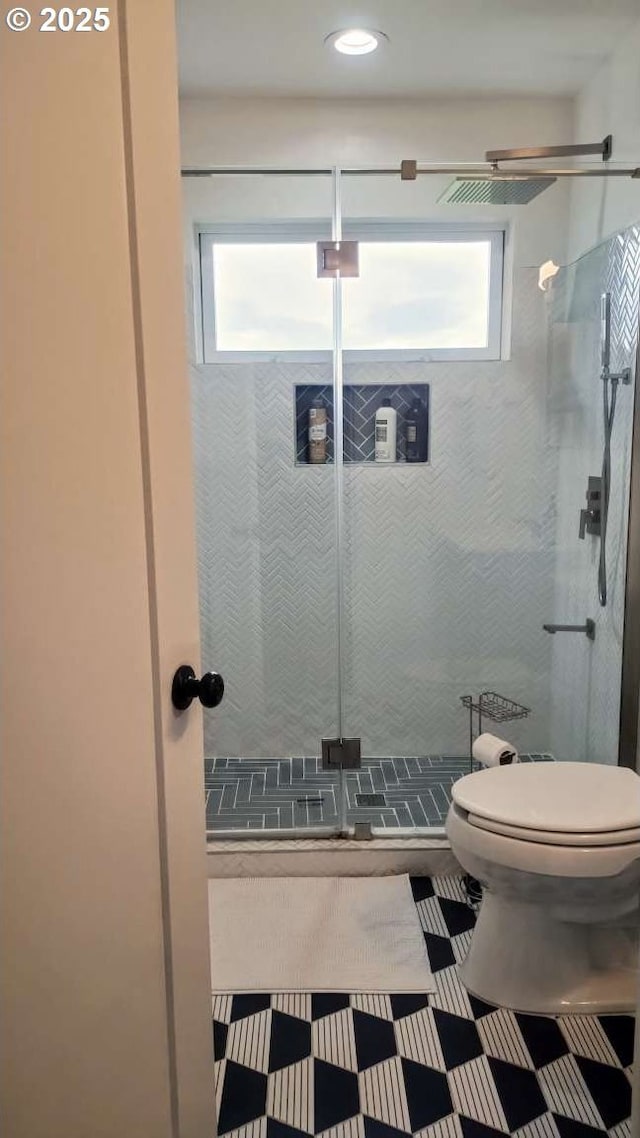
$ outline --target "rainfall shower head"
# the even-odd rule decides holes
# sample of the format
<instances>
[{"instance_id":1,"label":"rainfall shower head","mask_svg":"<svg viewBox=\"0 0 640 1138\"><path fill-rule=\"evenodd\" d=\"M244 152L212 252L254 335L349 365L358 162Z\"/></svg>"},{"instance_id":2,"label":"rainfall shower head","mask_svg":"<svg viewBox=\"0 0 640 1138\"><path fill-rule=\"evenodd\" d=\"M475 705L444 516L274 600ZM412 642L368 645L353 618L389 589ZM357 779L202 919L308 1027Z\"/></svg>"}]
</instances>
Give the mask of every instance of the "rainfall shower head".
<instances>
[{"instance_id":1,"label":"rainfall shower head","mask_svg":"<svg viewBox=\"0 0 640 1138\"><path fill-rule=\"evenodd\" d=\"M556 177L548 176L543 177L524 174L511 174L499 172L485 175L463 175L456 178L437 199L439 203L455 204L526 205L556 181Z\"/></svg>"}]
</instances>

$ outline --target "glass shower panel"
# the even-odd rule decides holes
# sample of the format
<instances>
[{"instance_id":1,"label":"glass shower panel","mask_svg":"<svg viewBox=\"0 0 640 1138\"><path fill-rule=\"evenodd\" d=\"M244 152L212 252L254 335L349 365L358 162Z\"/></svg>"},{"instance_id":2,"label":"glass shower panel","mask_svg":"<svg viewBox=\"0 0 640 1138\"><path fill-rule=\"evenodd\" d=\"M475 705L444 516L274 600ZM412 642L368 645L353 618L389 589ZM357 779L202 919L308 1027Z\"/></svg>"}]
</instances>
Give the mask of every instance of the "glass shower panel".
<instances>
[{"instance_id":1,"label":"glass shower panel","mask_svg":"<svg viewBox=\"0 0 640 1138\"><path fill-rule=\"evenodd\" d=\"M335 471L332 448L333 362L333 281L317 277L316 241L331 238L332 176L286 176L247 173L185 179L183 183L191 339L190 363L203 667L219 669L226 683L225 699L217 710L205 714L206 816L209 836L334 833L339 821L338 776L320 769L320 739L339 735L336 645L338 639ZM317 437L312 457L309 445L309 424L318 425Z\"/></svg>"},{"instance_id":2,"label":"glass shower panel","mask_svg":"<svg viewBox=\"0 0 640 1138\"><path fill-rule=\"evenodd\" d=\"M618 763L627 559L627 539L640 285L640 224L620 232L556 274L546 295L549 363L548 436L556 470L553 623L583 624L586 617L594 620L595 639L588 651L581 636L555 634L550 639L550 745L556 758ZM601 567L601 538L586 525L582 541L578 537L590 479L601 479L605 436L603 396L607 395L611 425L611 458L604 563ZM603 379L602 342L602 295L610 314L610 379ZM615 406L611 415L612 394L615 388ZM602 501L598 526L602 532ZM604 584L607 604L601 604Z\"/></svg>"},{"instance_id":3,"label":"glass shower panel","mask_svg":"<svg viewBox=\"0 0 640 1138\"><path fill-rule=\"evenodd\" d=\"M564 759L617 761L632 388L619 389L612 447L611 507L608 546L612 590L606 610L597 604L597 539L577 535L589 475L599 475L602 455L602 389L598 348L600 292L612 289L615 366L630 365L637 336L638 233L629 231L556 276L547 294L537 286L541 226L567 206L561 187L547 189L542 206L462 208L437 203L447 179L435 176L404 184L397 175L344 175L341 188L343 237L360 241L360 278L342 282L344 392L344 503L343 734L362 737L363 770L347 774L348 822L369 822L374 833L426 832L443 827L454 780L471 770L470 747L480 723L461 698L483 706L482 728L510 741L525 761ZM595 642L582 633L548 634L542 626L550 622L584 625L587 616L597 623ZM396 428L392 461L376 461L377 417L383 434ZM503 273L503 233L518 218L510 237L509 264ZM558 225L544 250L550 256L563 231Z\"/></svg>"}]
</instances>

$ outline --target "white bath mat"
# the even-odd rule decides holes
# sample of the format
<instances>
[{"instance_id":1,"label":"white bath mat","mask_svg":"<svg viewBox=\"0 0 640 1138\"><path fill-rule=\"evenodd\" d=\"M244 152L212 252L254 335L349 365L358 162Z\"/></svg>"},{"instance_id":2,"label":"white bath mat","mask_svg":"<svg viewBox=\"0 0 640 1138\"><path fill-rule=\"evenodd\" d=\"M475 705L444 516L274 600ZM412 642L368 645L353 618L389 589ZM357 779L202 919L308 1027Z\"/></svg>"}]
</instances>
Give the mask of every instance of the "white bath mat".
<instances>
[{"instance_id":1,"label":"white bath mat","mask_svg":"<svg viewBox=\"0 0 640 1138\"><path fill-rule=\"evenodd\" d=\"M407 875L377 878L246 878L209 880L209 908L212 984L213 993L282 992L425 993L435 991L424 939Z\"/></svg>"}]
</instances>

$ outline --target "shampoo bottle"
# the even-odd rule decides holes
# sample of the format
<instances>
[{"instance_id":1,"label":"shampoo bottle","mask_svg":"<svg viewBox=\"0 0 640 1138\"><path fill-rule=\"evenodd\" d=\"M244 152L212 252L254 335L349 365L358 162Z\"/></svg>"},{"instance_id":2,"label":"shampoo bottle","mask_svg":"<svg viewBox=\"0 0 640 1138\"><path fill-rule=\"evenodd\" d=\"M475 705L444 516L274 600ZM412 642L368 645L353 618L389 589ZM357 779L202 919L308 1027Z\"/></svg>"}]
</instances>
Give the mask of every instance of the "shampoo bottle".
<instances>
[{"instance_id":1,"label":"shampoo bottle","mask_svg":"<svg viewBox=\"0 0 640 1138\"><path fill-rule=\"evenodd\" d=\"M375 461L382 463L392 463L396 461L397 412L391 405L390 398L384 398L375 415Z\"/></svg>"},{"instance_id":2,"label":"shampoo bottle","mask_svg":"<svg viewBox=\"0 0 640 1138\"><path fill-rule=\"evenodd\" d=\"M413 401L405 419L404 424L407 462L427 462L427 450L428 434L426 410L425 406L417 396Z\"/></svg>"},{"instance_id":3,"label":"shampoo bottle","mask_svg":"<svg viewBox=\"0 0 640 1138\"><path fill-rule=\"evenodd\" d=\"M309 410L308 427L308 461L312 464L322 464L327 462L327 411L326 406L322 399L316 397L313 401Z\"/></svg>"}]
</instances>

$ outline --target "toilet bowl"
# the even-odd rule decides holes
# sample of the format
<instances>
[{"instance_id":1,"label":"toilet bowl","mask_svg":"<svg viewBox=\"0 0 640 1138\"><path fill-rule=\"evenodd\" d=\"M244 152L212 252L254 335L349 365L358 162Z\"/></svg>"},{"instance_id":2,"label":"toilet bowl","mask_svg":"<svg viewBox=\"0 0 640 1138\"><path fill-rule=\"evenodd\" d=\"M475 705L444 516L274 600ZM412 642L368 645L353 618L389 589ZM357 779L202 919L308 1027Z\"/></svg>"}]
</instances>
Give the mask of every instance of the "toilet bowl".
<instances>
[{"instance_id":1,"label":"toilet bowl","mask_svg":"<svg viewBox=\"0 0 640 1138\"><path fill-rule=\"evenodd\" d=\"M483 899L467 956L461 967L462 980L471 993L488 1002L521 1011L545 1014L627 1012L635 1009L640 921L640 777L629 769L590 763L546 762L497 767L467 775L454 784L446 826L451 848L463 868L483 884Z\"/></svg>"}]
</instances>

